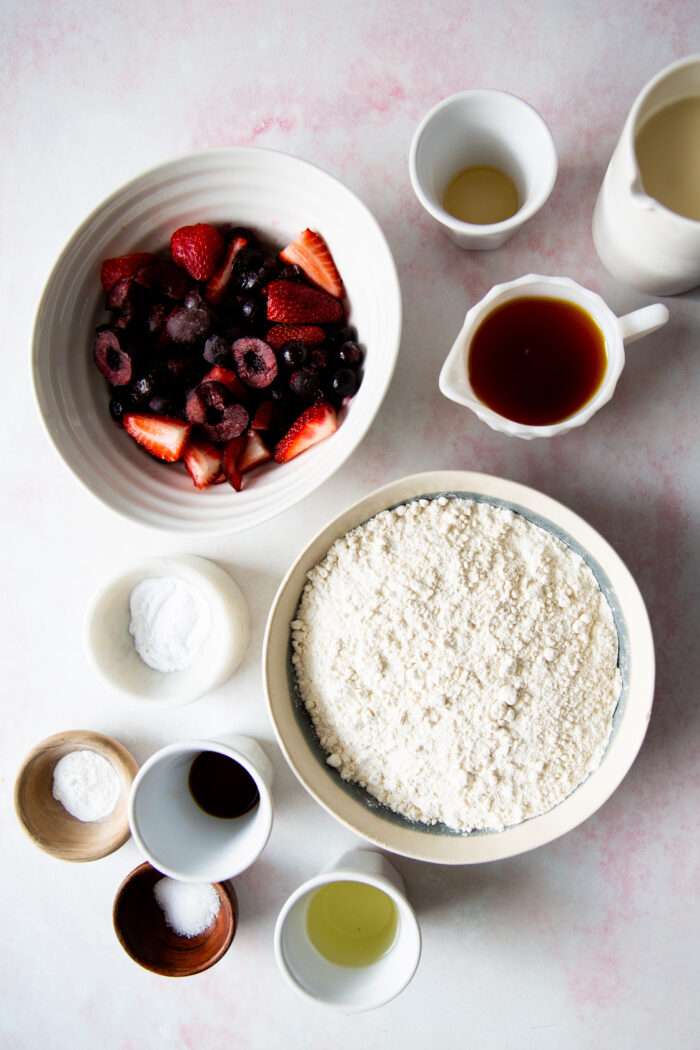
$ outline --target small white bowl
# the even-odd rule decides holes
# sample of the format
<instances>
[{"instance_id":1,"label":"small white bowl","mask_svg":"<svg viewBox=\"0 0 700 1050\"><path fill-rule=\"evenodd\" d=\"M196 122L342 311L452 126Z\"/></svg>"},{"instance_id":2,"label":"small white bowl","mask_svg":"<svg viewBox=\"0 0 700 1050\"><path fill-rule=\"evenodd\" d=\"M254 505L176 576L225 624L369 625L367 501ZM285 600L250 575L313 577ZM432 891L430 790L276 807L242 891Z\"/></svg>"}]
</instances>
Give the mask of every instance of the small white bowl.
<instances>
[{"instance_id":1,"label":"small white bowl","mask_svg":"<svg viewBox=\"0 0 700 1050\"><path fill-rule=\"evenodd\" d=\"M248 737L233 734L219 740L197 740L171 744L158 751L145 762L133 782L128 803L128 820L135 842L148 861L159 871L173 878L188 882L218 882L231 878L245 870L257 859L268 841L272 826L273 812L271 789L273 774L272 764L256 741ZM198 806L189 790L189 774L193 759L202 752L215 752L234 760L249 773L258 787L259 801L251 811L232 819L211 816Z\"/></svg>"},{"instance_id":2,"label":"small white bowl","mask_svg":"<svg viewBox=\"0 0 700 1050\"><path fill-rule=\"evenodd\" d=\"M333 474L354 451L372 423L390 383L397 357L401 330L401 296L391 249L373 215L347 187L320 169L293 156L258 148L232 147L197 152L169 162L142 174L109 197L83 222L61 254L48 281L37 312L33 340L33 378L40 414L59 454L81 483L107 506L139 524L187 534L218 535L248 529L274 517L311 493ZM109 418L107 386L93 363L91 350L96 326L107 320L99 274L103 259L137 251L163 251L177 227L193 222L232 223L250 228L281 249L308 226L325 237L346 286L349 314L365 352L362 384L345 411L336 433L283 466L269 465L248 474L241 493L224 483L199 492L182 466L165 464L144 452Z\"/></svg>"},{"instance_id":3,"label":"small white bowl","mask_svg":"<svg viewBox=\"0 0 700 1050\"><path fill-rule=\"evenodd\" d=\"M240 588L225 570L209 560L194 555L180 555L148 559L124 571L97 594L88 612L86 636L87 650L95 669L107 684L123 696L140 701L152 708L184 706L220 686L233 674L243 658L250 638L250 620L248 607ZM134 587L145 578L179 577L195 589L208 604L211 615L211 628L198 660L186 670L162 672L149 667L138 654L130 630L130 596Z\"/></svg>"},{"instance_id":4,"label":"small white bowl","mask_svg":"<svg viewBox=\"0 0 700 1050\"><path fill-rule=\"evenodd\" d=\"M654 646L648 617L641 594L628 570L613 548L579 516L542 493L508 480L472 472L436 471L405 477L376 490L339 514L311 540L283 579L269 614L263 646L263 671L268 706L275 733L286 760L304 787L332 816L365 839L389 851L420 860L446 864L468 864L500 859L521 853L554 840L587 819L610 797L630 768L643 741L651 713L654 688ZM290 623L294 620L308 571L321 561L334 541L379 512L413 499L442 495L480 500L513 510L548 531L578 553L593 571L610 606L618 634L621 693L614 715L612 734L599 767L564 800L545 813L501 830L486 830L463 833L441 826L412 822L381 805L358 785L345 781L329 764L295 685L291 656Z\"/></svg>"}]
</instances>

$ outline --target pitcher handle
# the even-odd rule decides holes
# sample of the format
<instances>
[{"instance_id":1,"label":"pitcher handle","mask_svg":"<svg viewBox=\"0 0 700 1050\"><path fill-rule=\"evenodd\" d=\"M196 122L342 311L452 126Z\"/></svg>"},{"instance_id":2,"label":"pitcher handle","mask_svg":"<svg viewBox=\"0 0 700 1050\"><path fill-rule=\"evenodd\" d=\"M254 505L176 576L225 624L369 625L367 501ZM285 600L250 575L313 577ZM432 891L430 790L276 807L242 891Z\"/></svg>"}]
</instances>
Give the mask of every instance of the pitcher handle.
<instances>
[{"instance_id":1,"label":"pitcher handle","mask_svg":"<svg viewBox=\"0 0 700 1050\"><path fill-rule=\"evenodd\" d=\"M622 339L626 345L660 328L667 322L669 315L667 307L660 303L654 303L618 318L618 322Z\"/></svg>"}]
</instances>

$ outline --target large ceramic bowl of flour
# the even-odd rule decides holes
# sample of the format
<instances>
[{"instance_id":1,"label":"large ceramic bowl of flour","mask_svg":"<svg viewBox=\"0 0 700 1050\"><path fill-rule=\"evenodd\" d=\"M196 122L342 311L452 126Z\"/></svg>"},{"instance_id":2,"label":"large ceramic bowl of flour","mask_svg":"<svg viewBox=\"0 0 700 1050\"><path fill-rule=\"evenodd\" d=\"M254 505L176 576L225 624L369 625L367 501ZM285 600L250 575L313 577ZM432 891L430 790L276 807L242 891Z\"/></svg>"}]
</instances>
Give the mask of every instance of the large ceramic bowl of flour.
<instances>
[{"instance_id":1,"label":"large ceramic bowl of flour","mask_svg":"<svg viewBox=\"0 0 700 1050\"><path fill-rule=\"evenodd\" d=\"M610 545L579 516L543 494L513 482L477 473L448 471L414 475L386 485L342 512L313 539L286 574L270 611L264 643L263 668L268 707L280 747L300 783L335 818L362 837L391 852L436 863L465 864L501 859L543 845L581 824L609 798L629 770L642 743L650 717L654 683L654 650L648 615L634 579Z\"/></svg>"}]
</instances>

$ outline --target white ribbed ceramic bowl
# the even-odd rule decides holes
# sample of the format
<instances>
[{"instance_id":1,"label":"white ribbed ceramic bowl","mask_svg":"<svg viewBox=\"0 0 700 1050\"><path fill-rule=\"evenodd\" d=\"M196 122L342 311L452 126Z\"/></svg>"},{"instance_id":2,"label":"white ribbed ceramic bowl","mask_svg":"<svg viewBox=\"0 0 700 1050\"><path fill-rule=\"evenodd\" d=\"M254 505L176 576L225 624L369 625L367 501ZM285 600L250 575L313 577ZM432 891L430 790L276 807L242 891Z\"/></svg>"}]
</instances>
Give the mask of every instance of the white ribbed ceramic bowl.
<instances>
[{"instance_id":1,"label":"white ribbed ceramic bowl","mask_svg":"<svg viewBox=\"0 0 700 1050\"><path fill-rule=\"evenodd\" d=\"M262 523L310 494L350 457L368 429L386 393L395 365L401 333L401 295L395 265L384 235L370 212L349 189L320 169L298 158L265 149L235 147L197 152L169 162L144 173L108 198L84 221L61 254L45 288L37 313L33 344L33 376L38 405L50 437L61 457L79 480L103 503L137 523L177 532L213 535L239 531ZM168 246L171 234L180 225L201 221L249 226L281 248L308 225L325 237L345 283L352 322L365 349L364 378L335 435L282 467L269 466L248 476L241 493L224 484L199 493L182 467L172 468L147 455L109 418L107 386L91 360L95 326L106 319L98 270L104 258L141 250L160 251Z\"/></svg>"}]
</instances>

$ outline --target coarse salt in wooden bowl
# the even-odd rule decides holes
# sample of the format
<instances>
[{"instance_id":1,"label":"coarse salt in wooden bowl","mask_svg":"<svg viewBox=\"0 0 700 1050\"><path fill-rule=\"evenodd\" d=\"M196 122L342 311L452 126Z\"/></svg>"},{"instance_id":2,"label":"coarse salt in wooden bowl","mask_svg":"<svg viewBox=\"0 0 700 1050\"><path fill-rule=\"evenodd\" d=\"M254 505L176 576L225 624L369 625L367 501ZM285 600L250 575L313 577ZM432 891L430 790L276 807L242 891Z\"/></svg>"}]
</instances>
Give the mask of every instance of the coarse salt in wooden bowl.
<instances>
[{"instance_id":1,"label":"coarse salt in wooden bowl","mask_svg":"<svg viewBox=\"0 0 700 1050\"><path fill-rule=\"evenodd\" d=\"M37 744L25 758L16 778L14 798L16 814L24 830L39 848L57 858L74 862L88 862L109 855L126 842L130 834L127 813L127 802L131 784L138 770L138 763L119 742L105 735L88 731L69 731L51 736ZM54 771L58 762L69 753L83 750L95 752L110 763L120 782L120 791L114 808L107 816L97 820L81 820L71 815L53 795Z\"/></svg>"}]
</instances>

